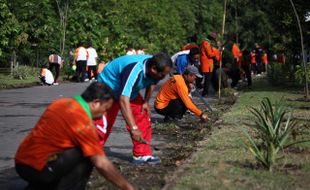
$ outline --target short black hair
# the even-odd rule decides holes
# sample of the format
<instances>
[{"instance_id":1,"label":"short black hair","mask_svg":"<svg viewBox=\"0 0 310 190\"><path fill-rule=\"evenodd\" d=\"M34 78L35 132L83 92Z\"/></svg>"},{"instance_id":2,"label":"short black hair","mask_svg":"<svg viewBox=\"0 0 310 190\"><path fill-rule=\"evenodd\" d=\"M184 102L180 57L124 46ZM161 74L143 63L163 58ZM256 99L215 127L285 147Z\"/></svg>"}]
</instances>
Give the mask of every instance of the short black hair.
<instances>
[{"instance_id":1,"label":"short black hair","mask_svg":"<svg viewBox=\"0 0 310 190\"><path fill-rule=\"evenodd\" d=\"M113 98L113 93L112 89L103 83L96 82L92 82L87 88L81 95L83 99L87 102L90 102L96 99L102 100L103 101L107 101L112 98Z\"/></svg>"},{"instance_id":2,"label":"short black hair","mask_svg":"<svg viewBox=\"0 0 310 190\"><path fill-rule=\"evenodd\" d=\"M169 67L172 68L172 61L169 55L163 52L160 52L156 54L151 58L150 58L148 62L150 67L154 65L155 66L157 71L160 72L164 71L165 67Z\"/></svg>"},{"instance_id":3,"label":"short black hair","mask_svg":"<svg viewBox=\"0 0 310 190\"><path fill-rule=\"evenodd\" d=\"M93 47L93 46L92 42L88 42L87 47Z\"/></svg>"},{"instance_id":4,"label":"short black hair","mask_svg":"<svg viewBox=\"0 0 310 190\"><path fill-rule=\"evenodd\" d=\"M189 56L191 56L191 57L197 54L200 54L200 51L198 47L194 47L190 49Z\"/></svg>"}]
</instances>

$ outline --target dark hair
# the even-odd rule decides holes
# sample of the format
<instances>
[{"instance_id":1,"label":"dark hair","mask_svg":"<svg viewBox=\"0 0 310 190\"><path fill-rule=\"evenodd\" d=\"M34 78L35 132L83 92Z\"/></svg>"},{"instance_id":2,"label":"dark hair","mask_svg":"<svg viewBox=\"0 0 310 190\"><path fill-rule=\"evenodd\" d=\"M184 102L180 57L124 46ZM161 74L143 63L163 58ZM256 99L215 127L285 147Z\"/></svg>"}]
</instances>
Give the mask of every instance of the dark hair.
<instances>
[{"instance_id":1,"label":"dark hair","mask_svg":"<svg viewBox=\"0 0 310 190\"><path fill-rule=\"evenodd\" d=\"M106 101L112 98L113 98L113 94L112 89L103 83L96 82L92 82L87 88L81 95L83 99L87 102L90 102L96 99L103 100L101 101Z\"/></svg>"},{"instance_id":2,"label":"dark hair","mask_svg":"<svg viewBox=\"0 0 310 190\"><path fill-rule=\"evenodd\" d=\"M77 47L84 46L84 43L80 42L78 44L77 42Z\"/></svg>"},{"instance_id":3,"label":"dark hair","mask_svg":"<svg viewBox=\"0 0 310 190\"><path fill-rule=\"evenodd\" d=\"M148 62L150 67L154 65L155 66L157 71L160 72L164 71L165 67L169 67L172 68L172 61L169 55L163 52L160 52L156 54L151 58L150 58Z\"/></svg>"},{"instance_id":4,"label":"dark hair","mask_svg":"<svg viewBox=\"0 0 310 190\"><path fill-rule=\"evenodd\" d=\"M189 56L191 56L191 57L197 54L200 54L200 51L198 47L194 47L190 49Z\"/></svg>"},{"instance_id":5,"label":"dark hair","mask_svg":"<svg viewBox=\"0 0 310 190\"><path fill-rule=\"evenodd\" d=\"M93 46L91 42L88 42L87 47L90 48L88 47L93 47Z\"/></svg>"},{"instance_id":6,"label":"dark hair","mask_svg":"<svg viewBox=\"0 0 310 190\"><path fill-rule=\"evenodd\" d=\"M40 68L47 68L47 65L45 64L40 64Z\"/></svg>"}]
</instances>

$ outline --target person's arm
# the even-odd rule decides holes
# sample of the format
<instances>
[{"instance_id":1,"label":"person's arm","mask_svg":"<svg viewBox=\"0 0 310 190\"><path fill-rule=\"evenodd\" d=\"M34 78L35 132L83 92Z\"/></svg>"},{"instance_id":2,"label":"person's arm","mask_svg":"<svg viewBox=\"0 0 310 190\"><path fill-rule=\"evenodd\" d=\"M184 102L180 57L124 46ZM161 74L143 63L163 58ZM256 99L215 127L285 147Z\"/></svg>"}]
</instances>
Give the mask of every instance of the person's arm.
<instances>
[{"instance_id":1,"label":"person's arm","mask_svg":"<svg viewBox=\"0 0 310 190\"><path fill-rule=\"evenodd\" d=\"M141 131L138 129L136 124L134 120L134 115L133 117L132 111L130 105L130 98L122 95L120 98L120 106L122 114L127 124L130 128L130 131L133 139L137 141L144 142L146 141L143 139Z\"/></svg>"},{"instance_id":2,"label":"person's arm","mask_svg":"<svg viewBox=\"0 0 310 190\"><path fill-rule=\"evenodd\" d=\"M177 87L177 91L178 95L188 109L194 113L195 113L195 115L199 116L202 120L206 121L208 120L208 116L202 112L199 108L197 108L190 98L188 94L188 88L185 84L178 82L176 83Z\"/></svg>"},{"instance_id":3,"label":"person's arm","mask_svg":"<svg viewBox=\"0 0 310 190\"><path fill-rule=\"evenodd\" d=\"M117 186L121 189L126 190L133 190L134 188L119 172L114 166L111 161L109 161L107 157L104 155L95 155L90 158L91 161L101 175L104 176L107 180L111 182Z\"/></svg>"},{"instance_id":4,"label":"person's arm","mask_svg":"<svg viewBox=\"0 0 310 190\"><path fill-rule=\"evenodd\" d=\"M211 58L215 57L215 54L212 46L211 43L207 43L209 44L206 44L206 53L209 58Z\"/></svg>"},{"instance_id":5,"label":"person's arm","mask_svg":"<svg viewBox=\"0 0 310 190\"><path fill-rule=\"evenodd\" d=\"M151 112L150 110L150 106L149 102L151 98L152 93L154 90L156 86L157 85L152 85L148 87L147 87L145 91L144 104L143 102L142 108L142 112L145 111L146 111L149 116Z\"/></svg>"},{"instance_id":6,"label":"person's arm","mask_svg":"<svg viewBox=\"0 0 310 190\"><path fill-rule=\"evenodd\" d=\"M77 56L78 58L79 48L77 48L74 53L74 59L72 64L75 65L76 64Z\"/></svg>"}]
</instances>

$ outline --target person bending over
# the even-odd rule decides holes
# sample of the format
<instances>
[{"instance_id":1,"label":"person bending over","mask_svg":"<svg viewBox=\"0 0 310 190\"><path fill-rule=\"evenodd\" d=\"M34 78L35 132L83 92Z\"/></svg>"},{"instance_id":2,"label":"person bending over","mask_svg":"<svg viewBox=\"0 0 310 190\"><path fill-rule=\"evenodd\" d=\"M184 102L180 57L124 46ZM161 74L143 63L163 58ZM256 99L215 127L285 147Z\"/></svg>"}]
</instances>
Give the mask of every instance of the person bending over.
<instances>
[{"instance_id":1,"label":"person bending over","mask_svg":"<svg viewBox=\"0 0 310 190\"><path fill-rule=\"evenodd\" d=\"M132 162L135 164L160 164L160 159L153 156L150 144L151 143L152 131L150 119L150 109L149 102L152 92L159 80L163 79L170 71L172 67L172 62L170 58L167 54L161 52L154 55L132 55L122 56L113 60L105 66L105 67L98 77L98 82L104 83L112 88L117 100L113 103L112 108L108 110L106 116L107 122L107 126L100 130L103 127L99 127L99 131L101 131L102 144L104 144L109 136L119 111L120 109L125 120L127 129L131 134L133 146L133 158ZM103 120L100 120L95 123L100 126L105 126ZM140 90L145 89L145 94L143 98L141 95Z\"/></svg>"},{"instance_id":2,"label":"person bending over","mask_svg":"<svg viewBox=\"0 0 310 190\"><path fill-rule=\"evenodd\" d=\"M133 189L133 187L117 170L104 154L93 120L99 118L110 108L113 103L113 97L111 89L104 84L94 82L83 92L81 96L76 96L72 98L62 98L50 104L45 111L35 126L22 142L19 147L15 156L15 167L18 174L24 179L29 182L29 188L34 189L84 189L91 174L94 165L101 175L122 189Z\"/></svg>"},{"instance_id":3,"label":"person bending over","mask_svg":"<svg viewBox=\"0 0 310 190\"><path fill-rule=\"evenodd\" d=\"M194 66L188 66L182 75L174 75L164 83L156 97L155 102L155 108L156 112L160 114L165 116L164 122L168 122L177 119L181 119L185 113L188 109L196 115L206 121L208 120L208 116L195 106L189 96L191 86L194 86L197 77L203 77L199 73L198 69Z\"/></svg>"}]
</instances>

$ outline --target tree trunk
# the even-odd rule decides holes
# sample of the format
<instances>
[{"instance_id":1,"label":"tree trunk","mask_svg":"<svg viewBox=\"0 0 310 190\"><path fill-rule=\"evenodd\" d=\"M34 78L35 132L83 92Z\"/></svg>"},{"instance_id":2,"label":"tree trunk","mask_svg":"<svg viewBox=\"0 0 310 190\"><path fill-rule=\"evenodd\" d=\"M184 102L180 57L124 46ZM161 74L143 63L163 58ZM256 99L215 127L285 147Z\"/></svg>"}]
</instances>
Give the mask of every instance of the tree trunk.
<instances>
[{"instance_id":1,"label":"tree trunk","mask_svg":"<svg viewBox=\"0 0 310 190\"><path fill-rule=\"evenodd\" d=\"M221 99L221 88L222 72L222 51L220 48L220 56L219 71L219 83L218 96L220 102ZM226 10L227 0L224 0L224 9L223 13L222 28L221 34L222 36L222 43L220 44L223 44L223 40L225 29L225 24L226 14Z\"/></svg>"},{"instance_id":2,"label":"tree trunk","mask_svg":"<svg viewBox=\"0 0 310 190\"><path fill-rule=\"evenodd\" d=\"M65 48L66 34L67 18L68 16L69 2L67 1L66 0L64 5L60 5L60 1L58 0L56 0L58 10L60 21L61 31L60 48L60 56L63 57Z\"/></svg>"},{"instance_id":3,"label":"tree trunk","mask_svg":"<svg viewBox=\"0 0 310 190\"><path fill-rule=\"evenodd\" d=\"M294 11L297 21L299 29L300 35L301 44L302 54L303 65L304 69L305 85L305 96L307 100L309 95L308 82L308 78L307 65L305 55L303 40L303 35L301 26L299 17L296 10L295 6L293 2L293 0L290 0L290 2Z\"/></svg>"}]
</instances>

